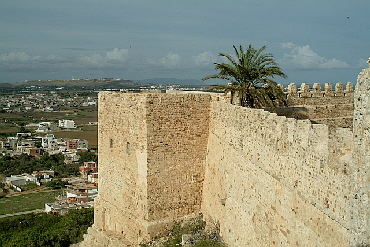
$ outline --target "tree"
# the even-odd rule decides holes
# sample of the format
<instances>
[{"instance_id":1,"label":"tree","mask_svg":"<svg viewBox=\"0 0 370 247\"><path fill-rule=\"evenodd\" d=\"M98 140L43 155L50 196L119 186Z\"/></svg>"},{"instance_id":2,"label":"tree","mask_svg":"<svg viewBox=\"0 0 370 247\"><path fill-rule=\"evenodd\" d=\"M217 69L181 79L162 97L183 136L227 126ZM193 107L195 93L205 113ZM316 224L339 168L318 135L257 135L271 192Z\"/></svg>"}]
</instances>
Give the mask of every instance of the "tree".
<instances>
[{"instance_id":1,"label":"tree","mask_svg":"<svg viewBox=\"0 0 370 247\"><path fill-rule=\"evenodd\" d=\"M65 187L68 183L69 182L58 180L60 179L54 179L54 180L46 182L43 184L44 186L52 189L61 189Z\"/></svg>"},{"instance_id":2,"label":"tree","mask_svg":"<svg viewBox=\"0 0 370 247\"><path fill-rule=\"evenodd\" d=\"M254 108L269 107L273 107L281 104L286 105L285 96L283 92L272 79L276 76L279 76L284 78L288 78L281 70L278 65L273 59L273 55L270 53L263 53L266 47L264 46L257 50L250 45L245 52L240 44L239 50L234 46L236 58L226 53L219 53L219 55L228 59L230 63L215 63L215 68L220 73L204 77L202 80L203 81L213 78L225 79L231 82L227 85L213 85L213 90L221 90L227 93L231 92L231 100L233 101L235 95L238 97L240 105Z\"/></svg>"},{"instance_id":3,"label":"tree","mask_svg":"<svg viewBox=\"0 0 370 247\"><path fill-rule=\"evenodd\" d=\"M88 209L72 210L64 216L43 213L41 214L28 214L0 219L0 246L36 246L71 246L71 244L81 242L83 239L83 235L87 232L87 228L93 224L93 208Z\"/></svg>"},{"instance_id":4,"label":"tree","mask_svg":"<svg viewBox=\"0 0 370 247\"><path fill-rule=\"evenodd\" d=\"M76 153L80 156L79 160L79 164L82 165L85 163L83 162L89 162L91 161L98 162L98 157L96 153L94 152L86 151L88 152L78 152Z\"/></svg>"}]
</instances>

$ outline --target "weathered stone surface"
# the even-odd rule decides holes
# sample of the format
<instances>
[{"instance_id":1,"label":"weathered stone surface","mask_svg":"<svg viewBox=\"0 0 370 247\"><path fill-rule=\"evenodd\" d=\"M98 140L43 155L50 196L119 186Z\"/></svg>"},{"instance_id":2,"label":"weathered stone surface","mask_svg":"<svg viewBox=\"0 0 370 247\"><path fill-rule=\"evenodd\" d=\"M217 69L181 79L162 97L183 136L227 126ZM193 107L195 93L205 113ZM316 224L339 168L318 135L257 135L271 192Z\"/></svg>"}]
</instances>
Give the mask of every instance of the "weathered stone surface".
<instances>
[{"instance_id":1,"label":"weathered stone surface","mask_svg":"<svg viewBox=\"0 0 370 247\"><path fill-rule=\"evenodd\" d=\"M96 232L108 232L125 239L136 246L140 242L147 240L169 229L175 219L200 211L204 176L204 166L207 144L211 95L207 93L180 94L103 92L99 94L99 195L95 202L95 222L93 227ZM215 95L213 100L221 100Z\"/></svg>"},{"instance_id":2,"label":"weathered stone surface","mask_svg":"<svg viewBox=\"0 0 370 247\"><path fill-rule=\"evenodd\" d=\"M330 127L339 127L352 128L353 124L353 114L354 110L353 99L354 92L353 91L353 83L346 83L346 90L343 90L343 83L337 83L334 91L333 88L332 83L325 83L325 91L322 91L321 84L315 83L310 91L308 84L303 83L298 92L297 88L298 88L296 84L290 84L287 88L287 99L288 107L278 107L271 109L265 109L276 113L279 115L297 119L309 119L314 123L321 123L326 124Z\"/></svg>"},{"instance_id":3,"label":"weathered stone surface","mask_svg":"<svg viewBox=\"0 0 370 247\"><path fill-rule=\"evenodd\" d=\"M95 223L86 236L82 246L133 246L150 239L170 228L175 220L194 213L202 213L209 225L217 225L224 241L231 246L353 246L369 244L369 176L370 148L369 121L370 73L368 68L360 74L355 96L354 129L329 127L323 124L312 124L310 120L299 120L282 116L259 109L251 109L229 104L228 99L219 94L195 93L138 93L104 92L99 94L99 195L95 203ZM322 121L340 118L347 120L353 117L353 93L348 83L345 92L342 85L337 85L334 91L326 84L324 93L317 84L312 92L304 85L299 93L293 85L289 87L290 97L318 120L329 110L333 114Z\"/></svg>"},{"instance_id":4,"label":"weathered stone surface","mask_svg":"<svg viewBox=\"0 0 370 247\"><path fill-rule=\"evenodd\" d=\"M322 246L348 246L350 221L349 208L349 172L345 171L347 164L351 162L352 134L349 129L338 129L330 133L326 125L313 125L308 121L289 119L271 114L261 110L242 108L216 102L212 104L210 133L206 166L202 210L207 220L219 222L221 237L231 246L301 246L313 246L317 243Z\"/></svg>"},{"instance_id":5,"label":"weathered stone surface","mask_svg":"<svg viewBox=\"0 0 370 247\"><path fill-rule=\"evenodd\" d=\"M293 83L287 86L287 94L288 98L316 98L312 100L318 100L318 98L329 97L329 98L334 97L345 97L343 96L352 97L353 95L353 84L349 82L346 85L346 90L344 90L344 87L342 83L336 83L335 86L335 90L333 90L333 86L332 83L325 83L324 90L323 92L321 86L319 83L315 83L312 88L312 90L310 90L310 86L306 83L302 83L299 91L297 85ZM296 103L299 102L298 99L295 99ZM346 99L342 100L344 102L346 102Z\"/></svg>"},{"instance_id":6,"label":"weathered stone surface","mask_svg":"<svg viewBox=\"0 0 370 247\"><path fill-rule=\"evenodd\" d=\"M369 203L370 195L370 133L369 134L370 126L370 57L368 61L369 68L365 69L359 74L354 99L355 104L354 119L354 149L353 162L351 170L351 203L351 215L352 219L351 238L351 246L366 246L370 245L370 227L369 223L370 211Z\"/></svg>"}]
</instances>

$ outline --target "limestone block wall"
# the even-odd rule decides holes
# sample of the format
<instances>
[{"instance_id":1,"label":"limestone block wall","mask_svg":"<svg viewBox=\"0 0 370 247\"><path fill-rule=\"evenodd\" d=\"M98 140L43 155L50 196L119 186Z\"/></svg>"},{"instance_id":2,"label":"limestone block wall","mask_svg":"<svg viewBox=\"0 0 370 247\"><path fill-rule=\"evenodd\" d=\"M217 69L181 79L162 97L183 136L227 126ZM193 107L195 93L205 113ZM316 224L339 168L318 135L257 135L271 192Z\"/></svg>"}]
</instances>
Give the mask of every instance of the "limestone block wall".
<instances>
[{"instance_id":1,"label":"limestone block wall","mask_svg":"<svg viewBox=\"0 0 370 247\"><path fill-rule=\"evenodd\" d=\"M354 124L354 161L351 170L352 175L351 186L351 214L353 229L352 227L351 242L352 246L370 246L370 209L369 205L370 201L370 135L369 131L370 117L369 111L370 107L370 57L368 60L369 68L365 69L359 74L354 101L355 101Z\"/></svg>"},{"instance_id":2,"label":"limestone block wall","mask_svg":"<svg viewBox=\"0 0 370 247\"><path fill-rule=\"evenodd\" d=\"M231 246L349 246L350 222L349 205L350 179L348 166L351 162L352 144L352 132L347 129L334 129L330 132L326 125L313 125L307 120L288 119L262 110L244 108L220 102L213 102L211 110L210 135L208 141L208 149L205 175L202 210L208 221L219 224L222 237Z\"/></svg>"},{"instance_id":3,"label":"limestone block wall","mask_svg":"<svg viewBox=\"0 0 370 247\"><path fill-rule=\"evenodd\" d=\"M160 221L164 219L173 219L188 215L194 212L199 212L201 203L204 174L204 165L206 154L209 128L210 106L211 96L206 93L168 93L166 94L151 94L147 96L147 129L148 171L147 175L148 193L148 220L153 222Z\"/></svg>"},{"instance_id":4,"label":"limestone block wall","mask_svg":"<svg viewBox=\"0 0 370 247\"><path fill-rule=\"evenodd\" d=\"M286 90L288 107L283 107L271 109L266 109L279 115L297 119L309 119L314 123L320 123L328 125L330 127L339 127L352 128L354 107L353 102L353 98L354 92L352 83L347 83L345 90L342 83L337 83L334 90L331 83L325 83L325 89L322 89L320 84L315 83L311 89L307 83L303 83L298 90L297 84L290 84Z\"/></svg>"},{"instance_id":5,"label":"limestone block wall","mask_svg":"<svg viewBox=\"0 0 370 247\"><path fill-rule=\"evenodd\" d=\"M341 83L336 83L334 90L332 83L325 83L324 88L318 83L314 83L311 89L308 83L302 83L300 87L293 83L287 86L287 90L288 98L295 98L298 102L298 98L318 98L322 97L329 98L334 97L353 96L354 90L353 84L349 82L345 86Z\"/></svg>"},{"instance_id":6,"label":"limestone block wall","mask_svg":"<svg viewBox=\"0 0 370 247\"><path fill-rule=\"evenodd\" d=\"M290 118L301 119L320 119L341 118L351 118L353 121L353 103L349 104L335 104L335 102L325 105L326 104L320 105L318 104L321 103L316 101L317 105L311 105L293 106L282 108L284 107L274 109L277 114L285 116Z\"/></svg>"},{"instance_id":7,"label":"limestone block wall","mask_svg":"<svg viewBox=\"0 0 370 247\"><path fill-rule=\"evenodd\" d=\"M310 97L291 97L289 94L287 95L288 99L288 103L289 103L294 106L308 106L325 105L323 106L330 105L340 105L353 104L353 92L348 94L344 96L330 96L322 97L324 96Z\"/></svg>"},{"instance_id":8,"label":"limestone block wall","mask_svg":"<svg viewBox=\"0 0 370 247\"><path fill-rule=\"evenodd\" d=\"M95 214L94 227L105 232L122 237L133 243L137 242L138 236L145 237L146 231L143 221L147 215L147 134L146 116L147 112L146 103L146 97L141 94L113 92L103 92L99 94L99 130L98 134L99 144L99 195L95 202Z\"/></svg>"},{"instance_id":9,"label":"limestone block wall","mask_svg":"<svg viewBox=\"0 0 370 247\"><path fill-rule=\"evenodd\" d=\"M84 246L116 246L118 242L125 246L134 246L159 234L170 228L175 220L193 213L200 211L204 176L204 166L209 128L210 105L211 97L208 93L141 93L101 92L99 97L99 195L95 201L95 217L94 224L85 238Z\"/></svg>"},{"instance_id":10,"label":"limestone block wall","mask_svg":"<svg viewBox=\"0 0 370 247\"><path fill-rule=\"evenodd\" d=\"M239 107L228 103L228 99L218 94L198 93L139 93L101 92L99 98L99 195L95 201L95 221L81 246L134 246L167 230L175 220L200 211L204 214L207 223L219 225L222 237L229 246L347 246L351 243L359 243L368 236L368 186L367 145L362 143L367 137L367 125L366 110L354 112L357 120L354 145L352 130L345 128L333 128L320 124L313 124L308 120L288 118L262 110ZM368 74L367 72L356 100L361 103L359 107L367 106ZM352 156L354 147L357 152L354 164Z\"/></svg>"},{"instance_id":11,"label":"limestone block wall","mask_svg":"<svg viewBox=\"0 0 370 247\"><path fill-rule=\"evenodd\" d=\"M328 105L313 105L297 106L293 106L282 108L277 108L270 110L276 113L281 116L298 119L310 119L312 123L319 123L328 125L330 127L337 127L352 128L353 124L353 104L330 104Z\"/></svg>"}]
</instances>

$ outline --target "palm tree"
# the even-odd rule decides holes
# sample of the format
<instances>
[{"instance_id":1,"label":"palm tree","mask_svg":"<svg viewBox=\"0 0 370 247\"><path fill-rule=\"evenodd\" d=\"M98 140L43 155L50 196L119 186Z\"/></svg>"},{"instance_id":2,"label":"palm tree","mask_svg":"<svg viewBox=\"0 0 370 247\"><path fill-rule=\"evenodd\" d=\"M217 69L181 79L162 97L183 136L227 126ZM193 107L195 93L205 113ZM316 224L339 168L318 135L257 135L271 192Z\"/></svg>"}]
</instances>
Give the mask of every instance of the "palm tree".
<instances>
[{"instance_id":1,"label":"palm tree","mask_svg":"<svg viewBox=\"0 0 370 247\"><path fill-rule=\"evenodd\" d=\"M250 45L244 53L243 47L240 44L239 51L234 45L236 59L227 53L219 53L219 55L228 59L231 64L227 63L215 63L215 69L220 71L218 74L207 76L201 80L204 81L213 78L225 79L231 82L227 85L213 85L212 89L223 91L226 93L231 93L231 99L232 101L235 95L239 98L240 106L254 107L252 108L270 107L274 107L282 104L286 105L285 96L283 92L272 79L276 76L279 76L284 78L288 78L281 70L273 59L273 55L270 53L262 53L267 46L264 46L257 50Z\"/></svg>"}]
</instances>

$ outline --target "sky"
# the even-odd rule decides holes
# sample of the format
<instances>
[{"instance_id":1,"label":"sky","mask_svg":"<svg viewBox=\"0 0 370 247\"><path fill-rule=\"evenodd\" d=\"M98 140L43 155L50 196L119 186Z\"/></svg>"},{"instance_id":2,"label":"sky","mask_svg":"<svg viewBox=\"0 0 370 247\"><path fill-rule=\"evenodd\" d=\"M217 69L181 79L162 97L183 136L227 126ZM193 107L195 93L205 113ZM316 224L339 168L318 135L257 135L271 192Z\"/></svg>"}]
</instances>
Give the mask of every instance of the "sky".
<instances>
[{"instance_id":1,"label":"sky","mask_svg":"<svg viewBox=\"0 0 370 247\"><path fill-rule=\"evenodd\" d=\"M249 44L256 48L266 46L265 52L272 53L274 58L288 78L276 78L276 82L285 84L296 83L356 82L360 71L368 67L366 62L370 55L370 0L312 0L308 1L286 0L103 0L1 0L0 15L0 83L10 83L28 80L44 80L94 78L119 78L133 81L157 78L195 79L200 81L205 76L217 73L214 66L215 62L225 62L218 53L234 54L233 45L247 48ZM215 83L224 83L221 79Z\"/></svg>"}]
</instances>

